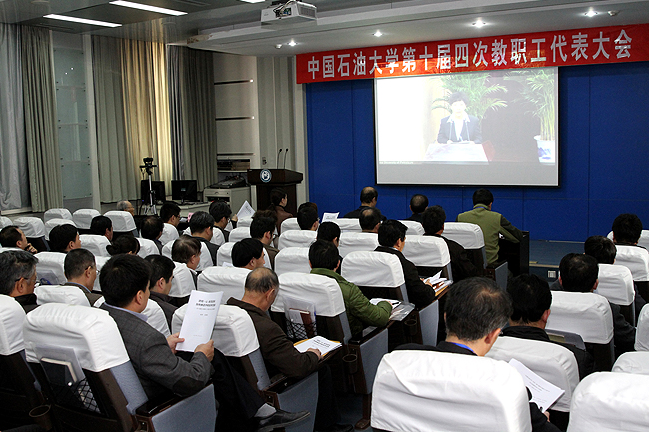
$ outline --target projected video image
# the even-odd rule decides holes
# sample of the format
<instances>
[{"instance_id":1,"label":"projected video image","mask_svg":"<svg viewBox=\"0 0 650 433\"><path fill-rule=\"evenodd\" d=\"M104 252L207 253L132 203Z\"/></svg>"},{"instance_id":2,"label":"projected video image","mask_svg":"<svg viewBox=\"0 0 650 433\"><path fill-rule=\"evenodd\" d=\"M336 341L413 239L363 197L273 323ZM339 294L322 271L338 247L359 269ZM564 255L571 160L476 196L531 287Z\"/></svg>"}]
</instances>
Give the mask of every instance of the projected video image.
<instances>
[{"instance_id":1,"label":"projected video image","mask_svg":"<svg viewBox=\"0 0 650 433\"><path fill-rule=\"evenodd\" d=\"M375 80L375 93L377 179L379 183L403 183L466 185L527 185L558 186L557 125L557 68L532 68L526 69L412 77Z\"/></svg>"}]
</instances>

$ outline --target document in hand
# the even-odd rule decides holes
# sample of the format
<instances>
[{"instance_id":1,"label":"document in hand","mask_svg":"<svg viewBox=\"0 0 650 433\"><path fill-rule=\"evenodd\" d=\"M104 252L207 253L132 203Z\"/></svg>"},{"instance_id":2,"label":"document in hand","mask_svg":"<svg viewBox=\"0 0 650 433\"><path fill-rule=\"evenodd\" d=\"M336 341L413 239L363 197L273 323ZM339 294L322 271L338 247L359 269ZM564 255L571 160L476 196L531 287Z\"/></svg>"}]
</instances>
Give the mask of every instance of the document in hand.
<instances>
[{"instance_id":1,"label":"document in hand","mask_svg":"<svg viewBox=\"0 0 650 433\"><path fill-rule=\"evenodd\" d=\"M333 221L335 221L338 217L339 213L329 213L325 212L323 215L323 217L322 222Z\"/></svg>"},{"instance_id":2,"label":"document in hand","mask_svg":"<svg viewBox=\"0 0 650 433\"><path fill-rule=\"evenodd\" d=\"M302 353L306 352L310 348L318 349L323 356L329 352L342 346L340 342L329 340L321 336L318 336L296 343L295 346L298 351Z\"/></svg>"},{"instance_id":3,"label":"document in hand","mask_svg":"<svg viewBox=\"0 0 650 433\"><path fill-rule=\"evenodd\" d=\"M245 201L242 205L240 209L237 213L237 218L240 219L246 217L251 217L254 215L255 211L249 203L248 201Z\"/></svg>"},{"instance_id":4,"label":"document in hand","mask_svg":"<svg viewBox=\"0 0 650 433\"><path fill-rule=\"evenodd\" d=\"M529 389L532 395L531 401L535 403L540 409L543 412L547 411L550 406L562 396L565 391L547 381L529 369L520 362L513 358L510 360L509 364L515 368L521 375L527 388Z\"/></svg>"},{"instance_id":5,"label":"document in hand","mask_svg":"<svg viewBox=\"0 0 650 433\"><path fill-rule=\"evenodd\" d=\"M223 292L204 292L192 290L183 322L180 332L179 337L186 340L177 344L176 349L182 351L193 352L199 344L205 343L211 339L213 330L215 323Z\"/></svg>"},{"instance_id":6,"label":"document in hand","mask_svg":"<svg viewBox=\"0 0 650 433\"><path fill-rule=\"evenodd\" d=\"M369 300L371 304L376 305L380 302L383 301L389 302L393 308L398 307L396 306L400 305L400 301L398 300L391 299L377 298L373 298Z\"/></svg>"}]
</instances>

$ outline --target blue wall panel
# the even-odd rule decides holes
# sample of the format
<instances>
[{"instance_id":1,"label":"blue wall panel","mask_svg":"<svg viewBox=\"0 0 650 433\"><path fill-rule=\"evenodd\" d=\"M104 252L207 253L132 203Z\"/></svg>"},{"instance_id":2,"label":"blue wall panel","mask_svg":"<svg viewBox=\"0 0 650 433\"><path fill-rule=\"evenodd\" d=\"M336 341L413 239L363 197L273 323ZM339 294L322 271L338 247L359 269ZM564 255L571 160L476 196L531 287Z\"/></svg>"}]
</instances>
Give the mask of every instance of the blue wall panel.
<instances>
[{"instance_id":1,"label":"blue wall panel","mask_svg":"<svg viewBox=\"0 0 650 433\"><path fill-rule=\"evenodd\" d=\"M560 188L491 188L495 198L493 208L523 230L530 230L532 239L584 241L590 234L607 234L616 215L624 212L636 213L648 228L648 62L560 68L559 90ZM423 192L429 198L430 205L439 204L447 211L447 221L453 221L458 213L471 209L473 188L375 184L373 80L307 84L308 159L309 156L310 200L318 203L321 211L345 213L359 206L358 193L364 186L375 185L380 193L378 206L387 217L401 219L410 216L408 205L411 195Z\"/></svg>"}]
</instances>

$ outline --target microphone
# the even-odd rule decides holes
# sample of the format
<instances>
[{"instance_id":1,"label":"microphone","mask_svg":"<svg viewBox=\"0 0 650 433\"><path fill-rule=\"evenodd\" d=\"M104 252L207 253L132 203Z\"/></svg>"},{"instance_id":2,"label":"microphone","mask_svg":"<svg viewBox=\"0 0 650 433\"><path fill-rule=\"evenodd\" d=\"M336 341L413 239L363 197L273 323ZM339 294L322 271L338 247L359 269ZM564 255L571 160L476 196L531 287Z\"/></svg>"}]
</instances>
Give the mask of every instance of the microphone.
<instances>
[{"instance_id":1,"label":"microphone","mask_svg":"<svg viewBox=\"0 0 650 433\"><path fill-rule=\"evenodd\" d=\"M290 148L286 148L285 153L283 168L284 170L286 167L286 159L289 149Z\"/></svg>"},{"instance_id":2,"label":"microphone","mask_svg":"<svg viewBox=\"0 0 650 433\"><path fill-rule=\"evenodd\" d=\"M282 147L278 153L276 160L276 168L279 168L279 163L280 155L283 150Z\"/></svg>"}]
</instances>

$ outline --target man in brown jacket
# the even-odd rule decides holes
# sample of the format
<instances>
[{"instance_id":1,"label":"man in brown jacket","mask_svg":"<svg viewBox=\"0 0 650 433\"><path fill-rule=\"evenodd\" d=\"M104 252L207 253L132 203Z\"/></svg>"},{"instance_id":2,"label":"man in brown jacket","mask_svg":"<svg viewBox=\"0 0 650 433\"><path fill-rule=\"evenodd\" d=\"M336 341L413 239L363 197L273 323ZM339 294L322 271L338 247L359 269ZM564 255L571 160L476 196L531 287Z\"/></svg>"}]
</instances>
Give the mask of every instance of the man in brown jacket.
<instances>
[{"instance_id":1,"label":"man in brown jacket","mask_svg":"<svg viewBox=\"0 0 650 433\"><path fill-rule=\"evenodd\" d=\"M275 300L279 289L279 281L275 271L262 267L253 270L249 273L245 282L245 293L241 301L234 298L228 299L227 304L237 306L247 311L251 318L255 327L262 354L270 376L280 373L286 376L299 378L304 377L318 370L319 388L318 402L314 427L316 431L352 431L352 426L337 425L340 417L334 394L330 369L327 365L319 365L322 356L318 349L309 349L303 353L298 351L279 325L272 320L266 313Z\"/></svg>"}]
</instances>

